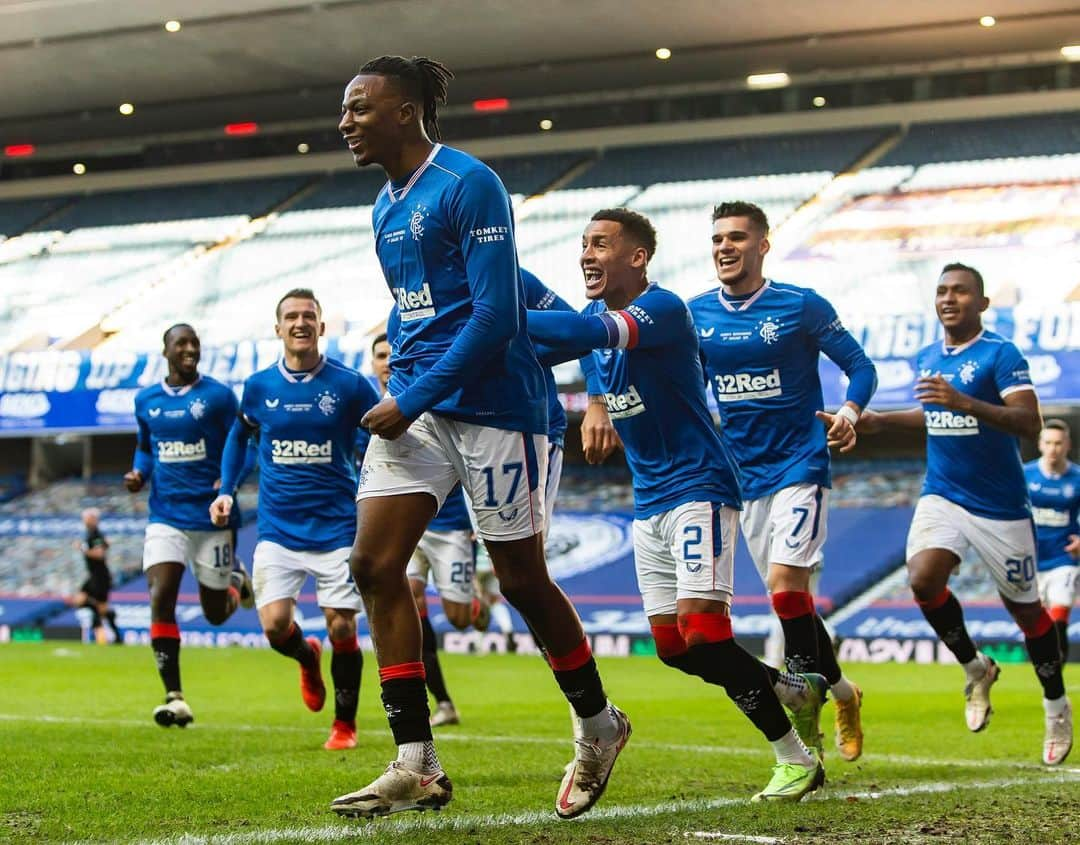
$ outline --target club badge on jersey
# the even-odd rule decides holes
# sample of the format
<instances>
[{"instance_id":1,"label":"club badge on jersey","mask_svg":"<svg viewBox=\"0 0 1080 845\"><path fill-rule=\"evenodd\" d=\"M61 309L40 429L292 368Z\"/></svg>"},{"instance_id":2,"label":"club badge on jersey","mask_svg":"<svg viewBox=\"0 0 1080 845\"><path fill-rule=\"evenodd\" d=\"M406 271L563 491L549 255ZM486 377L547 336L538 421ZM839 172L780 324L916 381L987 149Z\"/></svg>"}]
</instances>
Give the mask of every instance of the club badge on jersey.
<instances>
[{"instance_id":1,"label":"club badge on jersey","mask_svg":"<svg viewBox=\"0 0 1080 845\"><path fill-rule=\"evenodd\" d=\"M192 384L175 387L162 382L144 388L136 395L135 412L138 428L138 443L134 467L150 480L149 522L161 523L183 530L216 530L209 518L208 507L216 495L215 485L219 477L222 453L228 432L237 413L237 399L230 388L207 376L201 376Z\"/></svg>"},{"instance_id":2,"label":"club badge on jersey","mask_svg":"<svg viewBox=\"0 0 1080 845\"><path fill-rule=\"evenodd\" d=\"M747 297L729 299L719 286L693 298L688 303L700 340L703 365L720 412L722 437L740 466L744 497L752 502L799 483L830 487L830 459L825 430L814 413L824 409L819 372L819 353L824 353L850 377L847 398L861 408L867 406L876 386L875 368L852 335L844 328L831 304L810 288L769 280Z\"/></svg>"},{"instance_id":3,"label":"club badge on jersey","mask_svg":"<svg viewBox=\"0 0 1080 845\"><path fill-rule=\"evenodd\" d=\"M1046 474L1039 461L1035 460L1023 466L1032 508L1032 517L1035 524L1038 544L1038 571L1047 571L1063 566L1075 566L1078 562L1066 550L1072 535L1080 535L1080 466L1069 462L1064 472L1059 475Z\"/></svg>"},{"instance_id":4,"label":"club badge on jersey","mask_svg":"<svg viewBox=\"0 0 1080 845\"><path fill-rule=\"evenodd\" d=\"M245 383L240 411L249 428L259 432L260 493L258 515L259 538L295 551L329 551L351 545L355 531L355 508L352 500L357 486L353 455L360 419L379 399L366 377L334 360L323 358L315 369L305 373L291 373L280 363L252 375Z\"/></svg>"},{"instance_id":5,"label":"club badge on jersey","mask_svg":"<svg viewBox=\"0 0 1080 845\"><path fill-rule=\"evenodd\" d=\"M938 495L981 517L1000 520L1030 519L1030 506L1017 437L983 424L973 416L935 405L923 405L927 436L927 473L922 495ZM924 348L917 357L917 371L923 376L939 374L960 392L991 404L1004 405L1004 398L1015 391L1034 390L1027 361L1015 345L994 332L984 331L968 342L958 347L947 347L939 341Z\"/></svg>"}]
</instances>

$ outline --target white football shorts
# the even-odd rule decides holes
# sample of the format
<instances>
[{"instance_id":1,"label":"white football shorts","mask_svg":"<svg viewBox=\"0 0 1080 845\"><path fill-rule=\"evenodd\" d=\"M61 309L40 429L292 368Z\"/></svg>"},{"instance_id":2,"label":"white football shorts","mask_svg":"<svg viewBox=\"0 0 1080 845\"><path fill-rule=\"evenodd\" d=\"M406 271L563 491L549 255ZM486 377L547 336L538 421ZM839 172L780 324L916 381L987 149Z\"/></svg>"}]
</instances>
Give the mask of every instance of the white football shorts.
<instances>
[{"instance_id":1,"label":"white football shorts","mask_svg":"<svg viewBox=\"0 0 1080 845\"><path fill-rule=\"evenodd\" d=\"M796 567L818 567L822 561L822 549L826 539L829 490L817 484L799 483L755 500L744 502L740 517L741 528L752 559L763 581L766 582L769 564L780 564Z\"/></svg>"},{"instance_id":2,"label":"white football shorts","mask_svg":"<svg viewBox=\"0 0 1080 845\"><path fill-rule=\"evenodd\" d=\"M1038 572L1039 595L1045 607L1054 606L1072 608L1076 600L1078 586L1080 586L1080 568L1076 565L1062 565L1052 569Z\"/></svg>"},{"instance_id":3,"label":"white football shorts","mask_svg":"<svg viewBox=\"0 0 1080 845\"><path fill-rule=\"evenodd\" d=\"M373 437L365 457L357 493L357 500L419 492L430 493L436 500L438 510L458 480L470 500L477 526L477 533L483 540L510 541L531 537L543 531L545 515L544 491L547 469L547 439L545 435L535 435L466 423L424 412L396 441Z\"/></svg>"},{"instance_id":4,"label":"white football shorts","mask_svg":"<svg viewBox=\"0 0 1080 845\"><path fill-rule=\"evenodd\" d=\"M198 583L212 590L225 590L230 586L233 561L232 535L229 529L206 531L180 529L161 523L151 522L146 526L143 555L143 571L159 563L179 563L183 565L190 565Z\"/></svg>"},{"instance_id":5,"label":"white football shorts","mask_svg":"<svg viewBox=\"0 0 1080 845\"><path fill-rule=\"evenodd\" d=\"M561 480L563 466L564 450L562 446L552 443L548 448L547 474L544 494L545 502L545 516L544 529L546 533L550 527L554 508Z\"/></svg>"},{"instance_id":6,"label":"white football shorts","mask_svg":"<svg viewBox=\"0 0 1080 845\"><path fill-rule=\"evenodd\" d=\"M633 522L633 533L636 574L646 616L676 614L678 598L697 598L730 603L733 595L733 573L734 551L738 528L738 510L704 501L681 504L672 510Z\"/></svg>"},{"instance_id":7,"label":"white football shorts","mask_svg":"<svg viewBox=\"0 0 1080 845\"><path fill-rule=\"evenodd\" d=\"M472 532L467 530L445 531L428 530L421 539L408 565L407 577L427 583L430 577L442 599L465 604L471 603L474 592L474 579L476 560Z\"/></svg>"},{"instance_id":8,"label":"white football shorts","mask_svg":"<svg viewBox=\"0 0 1080 845\"><path fill-rule=\"evenodd\" d=\"M284 599L296 600L308 576L312 576L316 583L317 602L320 608L363 611L363 603L351 574L349 562L351 547L324 552L290 550L274 542L263 540L257 543L254 551L252 576L257 607L262 607L272 602Z\"/></svg>"},{"instance_id":9,"label":"white football shorts","mask_svg":"<svg viewBox=\"0 0 1080 845\"><path fill-rule=\"evenodd\" d=\"M1036 576L1036 543L1033 523L1030 519L1010 520L997 520L974 515L959 505L937 495L926 495L919 499L908 534L906 556L909 561L919 552L930 549L947 549L962 558L968 548L972 548L990 572L1000 592L1005 598L1018 603L1032 603L1039 600Z\"/></svg>"}]
</instances>

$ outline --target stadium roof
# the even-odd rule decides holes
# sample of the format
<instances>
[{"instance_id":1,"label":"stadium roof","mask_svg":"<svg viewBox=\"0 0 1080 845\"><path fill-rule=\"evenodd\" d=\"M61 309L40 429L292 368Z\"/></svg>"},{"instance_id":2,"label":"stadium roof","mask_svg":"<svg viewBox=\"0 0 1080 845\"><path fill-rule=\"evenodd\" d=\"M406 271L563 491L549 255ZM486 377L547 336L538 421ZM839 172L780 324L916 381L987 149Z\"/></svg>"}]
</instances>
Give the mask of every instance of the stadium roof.
<instances>
[{"instance_id":1,"label":"stadium roof","mask_svg":"<svg viewBox=\"0 0 1080 845\"><path fill-rule=\"evenodd\" d=\"M178 128L165 104L192 104L222 120L271 119L336 112L341 87L365 58L384 53L426 54L443 60L459 75L451 94L457 103L485 97L525 97L741 77L760 70L807 73L857 67L964 60L995 55L1054 55L1064 44L1080 42L1080 8L1051 0L907 0L903 3L852 3L847 0L760 0L756 3L726 4L710 0L527 0L328 0L314 3L295 0L151 0L18 0L0 3L0 73L5 81L0 106L0 140L12 142L21 134L116 136ZM122 117L116 107L125 101L136 105L133 117ZM658 61L653 52L661 46L673 51L670 61ZM178 16L183 28L167 33L164 22ZM980 26L980 16L996 15L995 27Z\"/></svg>"}]
</instances>

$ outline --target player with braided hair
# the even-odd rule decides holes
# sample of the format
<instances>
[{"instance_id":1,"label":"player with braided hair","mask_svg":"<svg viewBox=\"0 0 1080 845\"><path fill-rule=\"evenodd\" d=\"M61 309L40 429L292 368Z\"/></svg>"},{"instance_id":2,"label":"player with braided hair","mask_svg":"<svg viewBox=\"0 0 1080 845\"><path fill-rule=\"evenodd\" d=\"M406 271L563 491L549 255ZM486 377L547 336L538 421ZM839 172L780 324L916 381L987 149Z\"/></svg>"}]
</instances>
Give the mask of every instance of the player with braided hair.
<instances>
[{"instance_id":1,"label":"player with braided hair","mask_svg":"<svg viewBox=\"0 0 1080 845\"><path fill-rule=\"evenodd\" d=\"M360 70L361 75L369 74L396 78L408 96L420 100L422 127L429 140L440 141L441 137L437 113L438 105L446 102L449 81L455 76L443 63L425 57L414 57L410 59L399 56L382 56L366 63Z\"/></svg>"},{"instance_id":2,"label":"player with braided hair","mask_svg":"<svg viewBox=\"0 0 1080 845\"><path fill-rule=\"evenodd\" d=\"M537 633L556 679L578 718L575 759L567 766L556 801L556 814L565 819L583 814L602 796L616 759L631 734L629 719L608 702L577 612L548 574L543 547L548 420L544 375L527 333L524 286L518 262L511 201L498 176L476 158L438 143L437 107L445 102L450 71L430 58L386 56L368 62L346 86L339 128L358 166L381 165L390 179L376 200L373 217L376 252L397 306L399 325L391 340L393 365L387 395L362 421L372 434L358 488L358 524L350 565L366 606L380 670L382 697L399 756L372 784L334 800L331 808L340 815L364 817L443 806L450 800L452 787L440 765L432 740L421 650L421 623L404 574L409 560L430 521L458 482L472 501L479 537L484 540L503 594Z\"/></svg>"}]
</instances>

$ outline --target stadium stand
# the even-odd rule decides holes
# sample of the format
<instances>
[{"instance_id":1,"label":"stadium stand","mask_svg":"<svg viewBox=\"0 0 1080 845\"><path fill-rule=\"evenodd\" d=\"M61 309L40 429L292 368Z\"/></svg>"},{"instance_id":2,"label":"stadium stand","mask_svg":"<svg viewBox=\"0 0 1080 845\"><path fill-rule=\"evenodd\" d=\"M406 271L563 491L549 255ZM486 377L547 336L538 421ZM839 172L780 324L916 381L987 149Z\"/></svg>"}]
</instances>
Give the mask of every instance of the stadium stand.
<instances>
[{"instance_id":1,"label":"stadium stand","mask_svg":"<svg viewBox=\"0 0 1080 845\"><path fill-rule=\"evenodd\" d=\"M746 138L665 145L661 151L654 146L621 148L606 151L596 164L575 179L568 187L602 187L623 184L628 180L642 184L685 181L712 178L729 178L825 170L836 172L844 170L881 140L891 130L881 129L864 129L849 131Z\"/></svg>"},{"instance_id":2,"label":"stadium stand","mask_svg":"<svg viewBox=\"0 0 1080 845\"><path fill-rule=\"evenodd\" d=\"M91 226L114 226L246 214L253 216L265 214L306 184L308 178L291 176L233 182L212 183L140 190L112 191L89 195L77 202L50 223L68 230Z\"/></svg>"},{"instance_id":3,"label":"stadium stand","mask_svg":"<svg viewBox=\"0 0 1080 845\"><path fill-rule=\"evenodd\" d=\"M879 161L881 166L900 165L920 166L936 162L959 162L982 159L999 159L1075 153L1080 144L1080 111L1063 114L912 125L904 140Z\"/></svg>"},{"instance_id":4,"label":"stadium stand","mask_svg":"<svg viewBox=\"0 0 1080 845\"><path fill-rule=\"evenodd\" d=\"M30 227L55 212L69 202L69 198L40 198L0 202L0 240L5 237L10 238L23 233Z\"/></svg>"},{"instance_id":5,"label":"stadium stand","mask_svg":"<svg viewBox=\"0 0 1080 845\"><path fill-rule=\"evenodd\" d=\"M133 496L124 490L119 476L107 475L86 481L71 479L60 480L38 490L13 496L0 503L0 535L4 540L4 554L0 559L0 595L48 598L72 594L87 576L81 552L71 546L84 532L79 514L86 508L97 508L101 513L102 530L109 542L108 564L116 586L120 585L141 574L143 536L148 510L148 490ZM252 514L257 510L257 486L248 483L239 493L242 512Z\"/></svg>"},{"instance_id":6,"label":"stadium stand","mask_svg":"<svg viewBox=\"0 0 1080 845\"><path fill-rule=\"evenodd\" d=\"M708 243L712 205L726 198L749 199L765 208L774 228L770 275L817 288L834 301L843 316L924 312L930 284L943 254L964 249L968 261L985 263L990 293L999 304L1015 304L1019 276L1033 259L1022 246L1036 236L1049 245L1035 259L1048 283L1026 294L1033 303L1061 303L1076 287L1071 274L1060 272L1070 240L1052 230L1052 220L1077 204L1080 155L1071 154L1080 117L1067 115L916 126L872 167L847 173L849 166L896 135L890 128L683 143L664 147L634 147L589 151L491 158L515 198L520 261L574 305L584 304L577 268L581 223L596 208L625 204L649 215L658 229L659 247L651 275L686 297L715 284ZM384 181L379 173L346 171L323 176L287 177L141 191L116 191L67 200L0 205L0 222L15 230L44 215L50 228L0 242L0 314L10 322L1 348L34 348L78 335L104 318L108 348L138 351L156 350L161 326L179 312L198 325L208 346L273 335L269 315L281 291L301 284L319 291L332 331L360 338L380 322L390 304L370 239L370 205ZM985 158L1016 149L1008 140L1023 126L1025 159ZM989 225L1016 243L990 242L971 227ZM540 193L559 180L573 175L567 187ZM1025 184L1013 184L1022 170Z\"/></svg>"}]
</instances>

